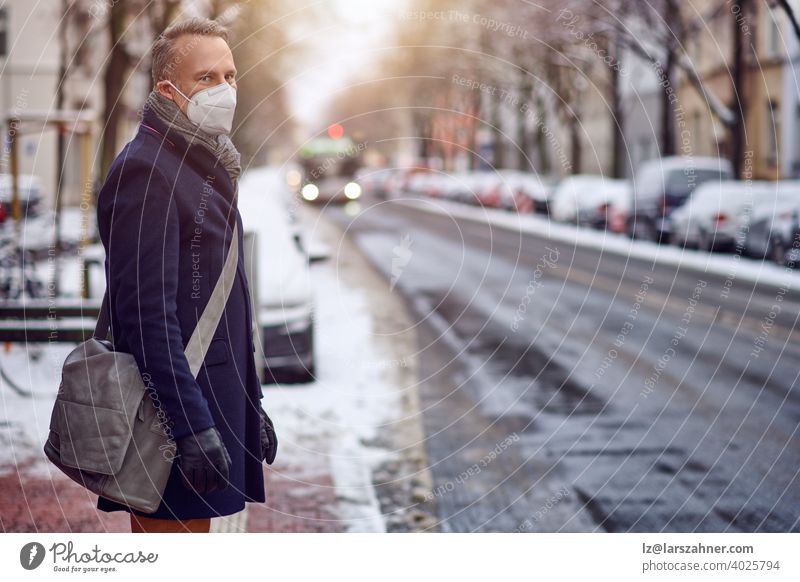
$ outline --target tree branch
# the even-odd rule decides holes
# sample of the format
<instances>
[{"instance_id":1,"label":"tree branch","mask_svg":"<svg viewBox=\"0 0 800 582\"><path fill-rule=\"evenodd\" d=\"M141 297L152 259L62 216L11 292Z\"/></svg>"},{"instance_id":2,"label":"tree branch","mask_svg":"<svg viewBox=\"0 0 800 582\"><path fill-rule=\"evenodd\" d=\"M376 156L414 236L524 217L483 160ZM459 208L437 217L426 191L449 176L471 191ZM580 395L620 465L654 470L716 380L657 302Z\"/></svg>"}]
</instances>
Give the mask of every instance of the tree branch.
<instances>
[{"instance_id":1,"label":"tree branch","mask_svg":"<svg viewBox=\"0 0 800 582\"><path fill-rule=\"evenodd\" d=\"M800 41L800 24L795 13L788 0L774 0L777 5L782 8L785 13L789 19L796 36Z\"/></svg>"}]
</instances>

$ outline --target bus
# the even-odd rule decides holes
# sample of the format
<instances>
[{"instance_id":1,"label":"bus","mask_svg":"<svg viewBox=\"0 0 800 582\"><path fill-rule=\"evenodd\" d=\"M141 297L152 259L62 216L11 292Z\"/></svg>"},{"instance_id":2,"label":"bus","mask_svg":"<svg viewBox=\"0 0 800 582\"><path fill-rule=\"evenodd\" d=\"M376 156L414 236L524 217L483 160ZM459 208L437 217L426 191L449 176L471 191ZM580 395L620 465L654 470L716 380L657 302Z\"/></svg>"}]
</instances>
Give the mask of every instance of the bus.
<instances>
[{"instance_id":1,"label":"bus","mask_svg":"<svg viewBox=\"0 0 800 582\"><path fill-rule=\"evenodd\" d=\"M356 144L348 136L335 139L325 137L310 139L300 150L301 184L300 192L303 199L311 203L338 203L356 200L361 196L362 190L356 179L356 174L360 167L365 144Z\"/></svg>"}]
</instances>

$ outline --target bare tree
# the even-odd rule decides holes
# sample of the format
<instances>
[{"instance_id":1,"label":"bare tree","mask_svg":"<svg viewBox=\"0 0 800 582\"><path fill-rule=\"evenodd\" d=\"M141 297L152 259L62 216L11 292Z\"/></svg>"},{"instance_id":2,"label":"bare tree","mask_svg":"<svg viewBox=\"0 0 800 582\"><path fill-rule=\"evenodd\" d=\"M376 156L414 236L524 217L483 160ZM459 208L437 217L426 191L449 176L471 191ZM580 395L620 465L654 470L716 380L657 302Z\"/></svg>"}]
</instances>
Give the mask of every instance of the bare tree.
<instances>
[{"instance_id":1,"label":"bare tree","mask_svg":"<svg viewBox=\"0 0 800 582\"><path fill-rule=\"evenodd\" d=\"M124 86L130 72L132 61L131 56L127 49L125 34L129 16L129 5L122 2L112 3L108 11L107 31L110 51L104 75L104 98L103 123L101 140L101 171L100 180L104 179L117 153L117 146L120 123L123 118L124 108L122 99Z\"/></svg>"},{"instance_id":2,"label":"bare tree","mask_svg":"<svg viewBox=\"0 0 800 582\"><path fill-rule=\"evenodd\" d=\"M738 172L744 155L744 123L747 106L741 89L747 66L746 53L749 47L745 32L752 27L753 0L721 0L711 3L706 13L690 17L679 0L654 0L655 11L649 4L634 0L625 0L627 21L622 21L608 10L604 25L617 27L624 46L659 72L664 90L662 96L661 151L667 154L676 153L675 116L670 100L677 89L677 71L681 72L690 85L703 97L713 115L729 130L731 137L730 159ZM716 19L728 19L732 30L731 78L734 101L729 106L711 88L697 68L686 49L692 39L703 33L707 24ZM605 3L594 0L600 7ZM641 33L647 31L646 37Z\"/></svg>"},{"instance_id":3,"label":"bare tree","mask_svg":"<svg viewBox=\"0 0 800 582\"><path fill-rule=\"evenodd\" d=\"M285 31L287 27L285 16L291 7L286 0L252 0L242 6L231 26L234 32L232 48L239 72L237 82L239 89L234 131L232 137L243 156L243 164L267 162L268 148L274 144L285 143L291 140L292 124L283 80L294 73L289 68L296 58L298 49L289 42Z\"/></svg>"},{"instance_id":4,"label":"bare tree","mask_svg":"<svg viewBox=\"0 0 800 582\"><path fill-rule=\"evenodd\" d=\"M147 5L147 16L149 21L152 38L154 40L171 24L177 19L180 14L181 6L181 0L159 0L161 1L152 2ZM147 69L146 74L148 78L152 78L152 63L149 58L146 65ZM147 85L146 93L149 93L152 88Z\"/></svg>"}]
</instances>

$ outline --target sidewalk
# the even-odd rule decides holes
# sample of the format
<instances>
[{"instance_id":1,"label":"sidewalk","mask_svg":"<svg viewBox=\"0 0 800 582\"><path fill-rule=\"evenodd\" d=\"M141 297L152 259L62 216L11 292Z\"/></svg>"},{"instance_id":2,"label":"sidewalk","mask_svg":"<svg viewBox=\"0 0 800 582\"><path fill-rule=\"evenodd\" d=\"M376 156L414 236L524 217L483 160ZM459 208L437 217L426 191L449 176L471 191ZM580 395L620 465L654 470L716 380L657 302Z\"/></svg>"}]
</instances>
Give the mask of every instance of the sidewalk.
<instances>
[{"instance_id":1,"label":"sidewalk","mask_svg":"<svg viewBox=\"0 0 800 582\"><path fill-rule=\"evenodd\" d=\"M24 467L18 472L11 471L5 466L0 481L0 529L4 532L130 532L128 513L123 512L107 513L95 510L96 496L69 480L53 473L53 478L28 474ZM287 465L275 464L275 470L265 469L265 475L268 500L264 505L249 504L245 511L235 515L212 520L214 532L331 532L342 531L340 521L326 509L334 506L335 498L331 481L322 476L316 481L306 480L300 484L289 477L294 471Z\"/></svg>"},{"instance_id":2,"label":"sidewalk","mask_svg":"<svg viewBox=\"0 0 800 582\"><path fill-rule=\"evenodd\" d=\"M318 218L318 210L301 206L301 217L313 229L315 238L331 247L332 259L312 267L316 299L317 383L304 386L265 386L263 401L275 424L281 443L275 465L264 466L267 500L265 504L249 504L243 513L212 520L212 532L241 532L425 531L437 528L431 510L418 504L430 487L416 400L415 338L408 323L401 300L389 292L388 287L334 225ZM10 353L1 353L3 367L37 390L33 395L17 393L0 379L0 532L128 532L130 522L126 512L106 513L95 510L96 496L66 478L40 454L62 362L70 346L45 346L37 358L30 357L37 349L15 343Z\"/></svg>"}]
</instances>

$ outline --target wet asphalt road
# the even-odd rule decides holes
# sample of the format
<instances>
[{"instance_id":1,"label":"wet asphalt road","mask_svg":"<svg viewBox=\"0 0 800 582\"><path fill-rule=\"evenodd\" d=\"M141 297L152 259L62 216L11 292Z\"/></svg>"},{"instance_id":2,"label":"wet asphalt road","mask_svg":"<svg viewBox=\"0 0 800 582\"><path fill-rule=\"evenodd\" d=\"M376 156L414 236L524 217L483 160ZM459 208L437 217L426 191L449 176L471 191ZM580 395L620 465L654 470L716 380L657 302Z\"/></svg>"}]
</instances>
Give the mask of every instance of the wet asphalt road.
<instances>
[{"instance_id":1,"label":"wet asphalt road","mask_svg":"<svg viewBox=\"0 0 800 582\"><path fill-rule=\"evenodd\" d=\"M796 388L800 371L800 343L795 329L800 308L800 289L751 284L734 275L721 276L608 253L419 210L419 201L364 203L359 213L350 216L340 207L327 207L324 213L339 223L387 280L387 289L403 295L418 325L421 394L430 468L436 485L431 496L444 531L800 532L800 390Z\"/></svg>"}]
</instances>

